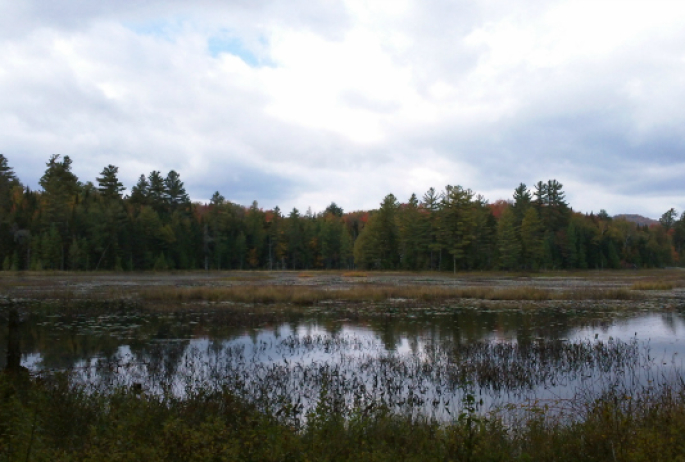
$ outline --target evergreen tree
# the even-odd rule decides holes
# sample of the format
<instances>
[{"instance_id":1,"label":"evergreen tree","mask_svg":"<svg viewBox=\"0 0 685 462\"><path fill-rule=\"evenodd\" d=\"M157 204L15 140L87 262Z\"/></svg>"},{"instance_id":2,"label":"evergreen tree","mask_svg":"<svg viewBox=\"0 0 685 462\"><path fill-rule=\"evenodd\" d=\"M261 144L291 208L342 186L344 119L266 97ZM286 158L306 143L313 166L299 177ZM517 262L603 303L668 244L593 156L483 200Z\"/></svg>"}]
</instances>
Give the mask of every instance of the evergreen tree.
<instances>
[{"instance_id":1,"label":"evergreen tree","mask_svg":"<svg viewBox=\"0 0 685 462\"><path fill-rule=\"evenodd\" d=\"M331 214L339 218L343 217L343 209L338 206L335 202L333 202L324 210L324 215L329 214Z\"/></svg>"},{"instance_id":2,"label":"evergreen tree","mask_svg":"<svg viewBox=\"0 0 685 462\"><path fill-rule=\"evenodd\" d=\"M342 230L340 234L340 256L342 267L346 269L352 269L354 263L353 254L354 244L351 236L349 232L346 227L342 227Z\"/></svg>"},{"instance_id":3,"label":"evergreen tree","mask_svg":"<svg viewBox=\"0 0 685 462\"><path fill-rule=\"evenodd\" d=\"M499 261L501 268L507 270L513 270L518 269L521 252L521 244L517 236L515 225L516 218L512 209L508 208L503 211L498 224L498 239Z\"/></svg>"},{"instance_id":4,"label":"evergreen tree","mask_svg":"<svg viewBox=\"0 0 685 462\"><path fill-rule=\"evenodd\" d=\"M543 213L543 209L548 205L548 185L542 181L538 181L535 185L535 190L533 193L534 198L532 203L534 207L537 211L541 217Z\"/></svg>"},{"instance_id":5,"label":"evergreen tree","mask_svg":"<svg viewBox=\"0 0 685 462\"><path fill-rule=\"evenodd\" d=\"M47 232L55 225L58 234L62 240L62 245L67 244L64 241L69 234L71 227L72 214L81 186L77 178L71 171L71 159L67 155L60 161L60 155L54 154L47 164L47 168L39 183L43 190L41 195L42 205L42 229Z\"/></svg>"},{"instance_id":6,"label":"evergreen tree","mask_svg":"<svg viewBox=\"0 0 685 462\"><path fill-rule=\"evenodd\" d=\"M288 217L286 225L287 229L286 233L288 242L288 246L287 253L290 267L293 269L303 268L304 260L304 249L305 245L303 233L303 229L300 215L297 208L293 208Z\"/></svg>"},{"instance_id":7,"label":"evergreen tree","mask_svg":"<svg viewBox=\"0 0 685 462\"><path fill-rule=\"evenodd\" d=\"M175 170L171 170L164 180L164 191L163 195L164 201L167 204L173 209L177 208L182 205L187 205L189 202L189 198L187 194L183 183L180 179L180 175Z\"/></svg>"},{"instance_id":8,"label":"evergreen tree","mask_svg":"<svg viewBox=\"0 0 685 462\"><path fill-rule=\"evenodd\" d=\"M131 194L129 200L129 202L135 205L148 205L148 199L150 192L150 184L145 175L141 175L138 180L135 186L131 189Z\"/></svg>"},{"instance_id":9,"label":"evergreen tree","mask_svg":"<svg viewBox=\"0 0 685 462\"><path fill-rule=\"evenodd\" d=\"M439 216L438 212L440 208L440 203L442 199L441 195L436 193L435 189L432 187L423 195L422 202L423 207L428 213L428 248L430 252L429 266L430 270L435 268L435 255L438 255L438 261L441 262L441 257L443 248L438 237L439 233ZM440 269L440 263L436 266Z\"/></svg>"},{"instance_id":10,"label":"evergreen tree","mask_svg":"<svg viewBox=\"0 0 685 462\"><path fill-rule=\"evenodd\" d=\"M239 263L239 269L243 269L247 251L247 241L244 232L240 231L236 238L235 245L235 254L237 259Z\"/></svg>"},{"instance_id":11,"label":"evergreen tree","mask_svg":"<svg viewBox=\"0 0 685 462\"><path fill-rule=\"evenodd\" d=\"M429 223L424 212L419 206L418 200L415 194L412 194L407 204L402 205L398 212L398 225L401 259L402 267L410 270L416 270L424 267L427 262L425 256L429 239Z\"/></svg>"},{"instance_id":12,"label":"evergreen tree","mask_svg":"<svg viewBox=\"0 0 685 462\"><path fill-rule=\"evenodd\" d=\"M375 244L377 247L380 260L380 265L382 269L393 269L398 267L399 263L399 236L396 218L399 204L396 198L393 194L388 194L384 199L378 212L375 218L378 224L377 233L374 237Z\"/></svg>"},{"instance_id":13,"label":"evergreen tree","mask_svg":"<svg viewBox=\"0 0 685 462\"><path fill-rule=\"evenodd\" d=\"M466 259L468 248L475 239L475 219L473 199L473 192L460 186L448 186L441 202L439 229L439 240L442 245L452 257L453 271L462 266Z\"/></svg>"},{"instance_id":14,"label":"evergreen tree","mask_svg":"<svg viewBox=\"0 0 685 462\"><path fill-rule=\"evenodd\" d=\"M355 243L354 251L355 261L361 268L393 269L398 267L400 261L399 248L399 232L397 224L397 213L399 205L394 195L388 194L384 199L378 211L372 215Z\"/></svg>"},{"instance_id":15,"label":"evergreen tree","mask_svg":"<svg viewBox=\"0 0 685 462\"><path fill-rule=\"evenodd\" d=\"M532 201L532 197L530 192L524 183L520 183L520 185L515 189L513 197L514 201L512 208L515 218L515 224L520 227L527 212L531 207Z\"/></svg>"},{"instance_id":16,"label":"evergreen tree","mask_svg":"<svg viewBox=\"0 0 685 462\"><path fill-rule=\"evenodd\" d=\"M8 262L11 268L10 256L14 250L13 229L17 229L16 214L13 209L14 201L14 195L23 189L22 188L7 160L4 155L0 154L0 256L4 255Z\"/></svg>"},{"instance_id":17,"label":"evergreen tree","mask_svg":"<svg viewBox=\"0 0 685 462\"><path fill-rule=\"evenodd\" d=\"M248 262L253 269L260 266L265 247L266 235L264 224L265 224L264 213L259 207L257 201L254 200L246 215L246 234L248 249Z\"/></svg>"},{"instance_id":18,"label":"evergreen tree","mask_svg":"<svg viewBox=\"0 0 685 462\"><path fill-rule=\"evenodd\" d=\"M549 180L547 184L547 203L544 209L543 222L548 230L555 232L567 226L570 215L570 209L565 199L565 194L562 189L563 185L556 180Z\"/></svg>"},{"instance_id":19,"label":"evergreen tree","mask_svg":"<svg viewBox=\"0 0 685 462\"><path fill-rule=\"evenodd\" d=\"M148 187L147 202L154 207L155 211L162 213L165 209L166 194L167 194L164 178L161 175L159 171L152 171L148 177L149 186Z\"/></svg>"},{"instance_id":20,"label":"evergreen tree","mask_svg":"<svg viewBox=\"0 0 685 462\"><path fill-rule=\"evenodd\" d=\"M522 263L525 268L536 270L540 268L544 257L544 245L543 241L544 235L542 224L536 211L532 208L528 208L522 221L520 232L522 248Z\"/></svg>"},{"instance_id":21,"label":"evergreen tree","mask_svg":"<svg viewBox=\"0 0 685 462\"><path fill-rule=\"evenodd\" d=\"M11 207L13 190L17 187L21 187L20 183L16 177L12 168L9 166L7 158L2 154L0 154L0 220L5 221L9 212Z\"/></svg>"},{"instance_id":22,"label":"evergreen tree","mask_svg":"<svg viewBox=\"0 0 685 462\"><path fill-rule=\"evenodd\" d=\"M674 227L677 217L677 213L673 207L666 212L662 215L659 221L661 225L666 231L670 231Z\"/></svg>"},{"instance_id":23,"label":"evergreen tree","mask_svg":"<svg viewBox=\"0 0 685 462\"><path fill-rule=\"evenodd\" d=\"M118 167L111 164L104 168L97 180L99 186L98 189L103 198L110 200L121 199L121 193L126 189L118 179Z\"/></svg>"}]
</instances>

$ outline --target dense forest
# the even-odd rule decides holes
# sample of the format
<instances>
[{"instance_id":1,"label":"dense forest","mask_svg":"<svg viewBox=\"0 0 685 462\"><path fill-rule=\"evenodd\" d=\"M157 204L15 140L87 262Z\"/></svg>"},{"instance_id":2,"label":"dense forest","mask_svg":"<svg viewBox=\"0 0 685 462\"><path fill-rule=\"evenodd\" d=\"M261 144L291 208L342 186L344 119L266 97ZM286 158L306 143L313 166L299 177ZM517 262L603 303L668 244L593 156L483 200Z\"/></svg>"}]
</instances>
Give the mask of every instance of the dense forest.
<instances>
[{"instance_id":1,"label":"dense forest","mask_svg":"<svg viewBox=\"0 0 685 462\"><path fill-rule=\"evenodd\" d=\"M256 201L249 206L232 203L216 192L208 204L191 203L178 173L172 170L164 177L158 170L141 176L128 195L118 178L118 167L107 165L94 182L81 182L72 171L72 160L67 156L51 155L36 192L21 184L5 156L0 154L0 260L3 270L73 270L262 269L319 269L490 270L598 269L611 268L660 267L685 262L685 212L678 217L674 208L664 213L656 226L641 226L622 219L612 219L604 210L596 215L574 212L566 200L561 184L555 180L535 184L531 190L520 183L510 200L490 203L467 188L447 185L442 192L431 188L419 198L414 194L403 203L392 194L387 195L376 210L346 213L334 203L319 213L260 209Z\"/></svg>"}]
</instances>

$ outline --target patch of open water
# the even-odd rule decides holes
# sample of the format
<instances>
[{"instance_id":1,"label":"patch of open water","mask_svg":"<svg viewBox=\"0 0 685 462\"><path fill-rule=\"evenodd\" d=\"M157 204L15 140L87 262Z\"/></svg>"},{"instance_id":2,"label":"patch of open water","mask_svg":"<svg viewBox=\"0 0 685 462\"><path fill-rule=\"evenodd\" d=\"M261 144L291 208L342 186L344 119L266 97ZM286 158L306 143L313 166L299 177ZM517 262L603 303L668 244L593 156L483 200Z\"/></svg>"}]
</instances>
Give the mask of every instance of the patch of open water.
<instances>
[{"instance_id":1,"label":"patch of open water","mask_svg":"<svg viewBox=\"0 0 685 462\"><path fill-rule=\"evenodd\" d=\"M579 396L592 400L610 388L621 387L627 394L653 383L684 380L685 316L678 312L600 312L593 310L548 310L528 311L455 309L449 312L373 317L357 321L317 313L284 322L251 325L233 322L229 312L161 313L125 311L99 316L73 315L26 315L22 324L22 363L34 372L70 369L92 387L103 388L141 383L150 394L168 388L180 396L201 388L229 388L274 413L286 410L296 419L305 415L323 396L339 407L366 407L380 402L397 411L433 416L443 420L453 419L461 412L468 397L474 397L481 411L535 401L561 406ZM1 329L0 344L6 345L6 329Z\"/></svg>"}]
</instances>

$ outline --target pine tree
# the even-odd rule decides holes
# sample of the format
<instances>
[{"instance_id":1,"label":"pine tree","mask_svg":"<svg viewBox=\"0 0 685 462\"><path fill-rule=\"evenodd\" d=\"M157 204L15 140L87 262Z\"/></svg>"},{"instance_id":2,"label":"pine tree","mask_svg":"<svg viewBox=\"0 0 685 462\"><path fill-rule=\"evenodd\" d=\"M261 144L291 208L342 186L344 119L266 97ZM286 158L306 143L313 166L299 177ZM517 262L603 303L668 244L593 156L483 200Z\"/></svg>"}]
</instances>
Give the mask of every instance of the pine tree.
<instances>
[{"instance_id":1,"label":"pine tree","mask_svg":"<svg viewBox=\"0 0 685 462\"><path fill-rule=\"evenodd\" d=\"M136 205L147 205L150 192L150 184L145 176L146 175L141 175L138 180L135 186L131 189L131 194L129 200L130 203Z\"/></svg>"},{"instance_id":2,"label":"pine tree","mask_svg":"<svg viewBox=\"0 0 685 462\"><path fill-rule=\"evenodd\" d=\"M106 166L100 174L101 176L96 179L98 183L98 190L105 200L112 200L121 199L121 193L126 189L118 178L118 167L111 165Z\"/></svg>"},{"instance_id":3,"label":"pine tree","mask_svg":"<svg viewBox=\"0 0 685 462\"><path fill-rule=\"evenodd\" d=\"M56 228L57 234L62 242L58 245L61 249L68 241L69 231L73 226L73 213L81 186L77 178L71 171L71 159L66 155L60 162L60 155L54 154L47 164L47 168L39 183L43 190L41 195L42 205L42 231L49 231L52 227Z\"/></svg>"},{"instance_id":4,"label":"pine tree","mask_svg":"<svg viewBox=\"0 0 685 462\"><path fill-rule=\"evenodd\" d=\"M565 199L565 194L562 189L563 185L556 180L549 180L547 184L547 205L544 210L543 219L543 223L548 230L555 232L567 226L570 216L571 211Z\"/></svg>"},{"instance_id":5,"label":"pine tree","mask_svg":"<svg viewBox=\"0 0 685 462\"><path fill-rule=\"evenodd\" d=\"M422 202L423 207L428 213L428 248L430 252L429 268L434 269L435 267L434 258L436 254L441 256L443 248L438 237L439 233L439 215L440 203L442 199L441 195L436 193L435 189L432 187L423 195ZM438 265L438 269L440 269L440 265Z\"/></svg>"},{"instance_id":6,"label":"pine tree","mask_svg":"<svg viewBox=\"0 0 685 462\"><path fill-rule=\"evenodd\" d=\"M576 268L578 265L578 251L579 245L578 243L579 239L577 230L573 221L573 219L566 230L566 240L565 259L566 263L565 266L570 269Z\"/></svg>"},{"instance_id":7,"label":"pine tree","mask_svg":"<svg viewBox=\"0 0 685 462\"><path fill-rule=\"evenodd\" d=\"M396 218L399 204L396 198L393 194L388 194L384 199L379 210L374 218L377 222L376 234L373 237L374 245L377 246L381 269L395 269L399 264L399 235Z\"/></svg>"},{"instance_id":8,"label":"pine tree","mask_svg":"<svg viewBox=\"0 0 685 462\"><path fill-rule=\"evenodd\" d=\"M521 252L521 244L517 236L515 224L516 219L513 210L509 207L503 211L498 224L498 239L499 261L501 268L507 270L513 270L518 268Z\"/></svg>"},{"instance_id":9,"label":"pine tree","mask_svg":"<svg viewBox=\"0 0 685 462\"><path fill-rule=\"evenodd\" d=\"M245 234L241 231L236 238L235 244L234 249L235 247L235 256L238 261L239 265L239 269L243 270L247 249L247 242Z\"/></svg>"},{"instance_id":10,"label":"pine tree","mask_svg":"<svg viewBox=\"0 0 685 462\"><path fill-rule=\"evenodd\" d=\"M417 270L425 265L425 254L427 248L429 229L429 223L419 205L416 195L412 194L407 204L403 204L398 211L398 225L400 248L402 267L411 270Z\"/></svg>"},{"instance_id":11,"label":"pine tree","mask_svg":"<svg viewBox=\"0 0 685 462\"><path fill-rule=\"evenodd\" d=\"M22 186L16 177L12 168L9 166L7 158L2 154L0 154L0 220L4 222L10 210L12 202L12 195L14 188Z\"/></svg>"},{"instance_id":12,"label":"pine tree","mask_svg":"<svg viewBox=\"0 0 685 462\"><path fill-rule=\"evenodd\" d=\"M163 195L165 203L169 205L173 210L180 206L189 204L189 198L184 186L184 184L180 179L180 175L175 170L171 170L164 180L164 193Z\"/></svg>"},{"instance_id":13,"label":"pine tree","mask_svg":"<svg viewBox=\"0 0 685 462\"><path fill-rule=\"evenodd\" d=\"M676 222L677 217L677 213L674 208L670 208L668 211L663 214L659 220L660 224L666 231L670 231L674 226Z\"/></svg>"},{"instance_id":14,"label":"pine tree","mask_svg":"<svg viewBox=\"0 0 685 462\"><path fill-rule=\"evenodd\" d=\"M340 257L343 268L348 269L352 269L353 265L353 254L354 244L351 236L347 228L343 226L342 231L340 234Z\"/></svg>"},{"instance_id":15,"label":"pine tree","mask_svg":"<svg viewBox=\"0 0 685 462\"><path fill-rule=\"evenodd\" d=\"M530 192L524 183L520 183L520 185L515 189L513 197L514 201L512 208L515 218L515 224L520 227L527 212L531 207L532 201L532 197Z\"/></svg>"},{"instance_id":16,"label":"pine tree","mask_svg":"<svg viewBox=\"0 0 685 462\"><path fill-rule=\"evenodd\" d=\"M251 267L255 268L261 265L261 259L264 253L266 237L265 224L265 214L259 207L257 201L254 200L246 215L246 236L249 255L248 262Z\"/></svg>"},{"instance_id":17,"label":"pine tree","mask_svg":"<svg viewBox=\"0 0 685 462\"><path fill-rule=\"evenodd\" d=\"M441 202L439 229L439 241L452 257L453 271L463 264L466 259L468 248L475 239L475 222L473 198L473 192L469 189L464 189L460 186L448 186Z\"/></svg>"},{"instance_id":18,"label":"pine tree","mask_svg":"<svg viewBox=\"0 0 685 462\"><path fill-rule=\"evenodd\" d=\"M159 171L152 171L148 177L148 181L149 185L147 191L147 202L154 207L155 211L162 213L166 211L165 205L166 195L166 189L165 182Z\"/></svg>"},{"instance_id":19,"label":"pine tree","mask_svg":"<svg viewBox=\"0 0 685 462\"><path fill-rule=\"evenodd\" d=\"M520 231L522 250L522 260L523 266L529 269L538 270L543 260L544 250L544 246L543 242L544 234L542 224L536 211L532 208L528 208L523 219Z\"/></svg>"},{"instance_id":20,"label":"pine tree","mask_svg":"<svg viewBox=\"0 0 685 462\"><path fill-rule=\"evenodd\" d=\"M304 245L303 232L301 219L298 208L293 208L288 217L286 227L287 228L286 233L288 244L287 251L289 264L290 268L295 269L302 268L304 261Z\"/></svg>"}]
</instances>

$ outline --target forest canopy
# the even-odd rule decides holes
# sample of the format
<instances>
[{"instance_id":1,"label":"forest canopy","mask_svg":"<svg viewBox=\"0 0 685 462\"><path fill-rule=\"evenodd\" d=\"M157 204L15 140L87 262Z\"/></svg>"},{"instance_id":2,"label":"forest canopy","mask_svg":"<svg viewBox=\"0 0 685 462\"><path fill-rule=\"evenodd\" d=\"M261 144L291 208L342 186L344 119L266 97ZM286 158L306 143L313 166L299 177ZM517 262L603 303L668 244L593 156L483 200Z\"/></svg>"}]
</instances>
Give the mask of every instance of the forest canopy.
<instances>
[{"instance_id":1,"label":"forest canopy","mask_svg":"<svg viewBox=\"0 0 685 462\"><path fill-rule=\"evenodd\" d=\"M73 172L70 156L51 155L39 183L41 190L32 191L17 178L4 155L0 154L0 257L3 270L60 270L83 271L99 270L240 269L314 269L493 270L527 270L661 267L684 262L685 213L679 214L672 208L663 214L658 224L649 226L611 217L605 212L585 214L575 212L566 201L562 184L553 179L536 183L532 188L522 183L513 191L511 199L490 203L482 196L460 185L448 185L441 191L431 188L419 197L415 193L404 202L389 193L375 210L347 212L333 202L321 213L261 209L256 200L248 207L230 202L217 191L207 204L191 202L178 171L143 173L128 194L118 177L118 166L107 165L94 182L81 182Z\"/></svg>"}]
</instances>

